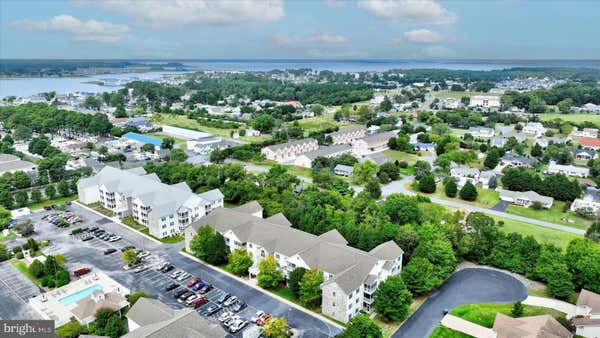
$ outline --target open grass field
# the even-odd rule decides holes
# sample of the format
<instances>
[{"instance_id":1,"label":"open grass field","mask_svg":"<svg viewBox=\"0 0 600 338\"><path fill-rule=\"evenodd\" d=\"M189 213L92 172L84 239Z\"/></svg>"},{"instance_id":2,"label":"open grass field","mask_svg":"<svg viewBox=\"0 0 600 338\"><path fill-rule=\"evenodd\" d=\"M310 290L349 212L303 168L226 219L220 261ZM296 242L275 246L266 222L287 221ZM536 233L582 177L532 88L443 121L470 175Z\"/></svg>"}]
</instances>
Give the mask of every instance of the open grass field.
<instances>
[{"instance_id":1,"label":"open grass field","mask_svg":"<svg viewBox=\"0 0 600 338\"><path fill-rule=\"evenodd\" d=\"M414 165L416 161L420 159L418 155L399 151L395 150L386 150L382 153L386 156L389 157L392 161L396 161L396 160L400 161L404 160L405 161L410 165Z\"/></svg>"},{"instance_id":2,"label":"open grass field","mask_svg":"<svg viewBox=\"0 0 600 338\"><path fill-rule=\"evenodd\" d=\"M581 238L581 236L574 234L528 223L519 221L497 216L491 216L497 221L503 221L504 225L499 229L507 234L513 232L518 233L524 236L533 236L539 243L546 244L553 244L562 248L566 248L570 241L577 238Z\"/></svg>"},{"instance_id":3,"label":"open grass field","mask_svg":"<svg viewBox=\"0 0 600 338\"><path fill-rule=\"evenodd\" d=\"M430 338L470 338L472 337L468 335L461 332L456 331L452 330L440 325L440 326L436 327L436 328L429 337Z\"/></svg>"},{"instance_id":4,"label":"open grass field","mask_svg":"<svg viewBox=\"0 0 600 338\"><path fill-rule=\"evenodd\" d=\"M568 226L580 229L586 229L593 221L582 218L573 211L563 212L563 208L566 202L560 201L555 201L550 209L536 210L519 206L513 205L508 206L505 211L508 213L541 220L549 222Z\"/></svg>"},{"instance_id":5,"label":"open grass field","mask_svg":"<svg viewBox=\"0 0 600 338\"><path fill-rule=\"evenodd\" d=\"M49 205L57 205L76 200L78 196L70 196L68 197L61 197L50 200L45 200L38 203L32 203L27 206L32 210L32 211L42 209L44 206Z\"/></svg>"},{"instance_id":6,"label":"open grass field","mask_svg":"<svg viewBox=\"0 0 600 338\"><path fill-rule=\"evenodd\" d=\"M600 124L600 115L592 114L538 114L540 120L545 121L553 120L559 118L566 121L577 123L581 123L585 121L588 121L596 124Z\"/></svg>"},{"instance_id":7,"label":"open grass field","mask_svg":"<svg viewBox=\"0 0 600 338\"><path fill-rule=\"evenodd\" d=\"M497 313L501 313L509 316L514 305L510 304L468 304L459 306L450 311L451 314L474 323L490 328L492 327ZM523 317L524 317L548 314L556 318L564 317L564 313L548 308L534 306L524 305Z\"/></svg>"},{"instance_id":8,"label":"open grass field","mask_svg":"<svg viewBox=\"0 0 600 338\"><path fill-rule=\"evenodd\" d=\"M481 207L486 208L491 207L495 205L500 201L498 192L494 190L477 187L478 196L476 200L472 202L463 200L457 197L453 198L447 197L444 192L443 182L439 182L434 193L430 194L426 194L415 190L410 185L406 187L415 192L428 196L441 199L456 201L463 203Z\"/></svg>"},{"instance_id":9,"label":"open grass field","mask_svg":"<svg viewBox=\"0 0 600 338\"><path fill-rule=\"evenodd\" d=\"M154 119L153 122L160 124L169 125L184 128L196 130L209 133L215 135L225 138L231 139L231 132L237 129L224 129L204 126L194 120L187 118L186 116L180 115L160 114L159 117ZM237 140L248 142L261 142L271 137L262 135L257 137L251 137L247 136L241 137Z\"/></svg>"},{"instance_id":10,"label":"open grass field","mask_svg":"<svg viewBox=\"0 0 600 338\"><path fill-rule=\"evenodd\" d=\"M305 132L307 134L311 132L318 131L336 126L342 129L358 126L356 124L349 122L338 122L333 119L334 115L333 113L329 113L319 116L298 120L297 121L300 126ZM294 122L289 122L285 125L291 126Z\"/></svg>"},{"instance_id":11,"label":"open grass field","mask_svg":"<svg viewBox=\"0 0 600 338\"><path fill-rule=\"evenodd\" d=\"M461 91L440 91L436 92L432 92L432 96L442 99L447 98L451 98L460 99L465 96L471 97L472 96L479 95L500 96L500 94L493 94L481 92Z\"/></svg>"}]
</instances>

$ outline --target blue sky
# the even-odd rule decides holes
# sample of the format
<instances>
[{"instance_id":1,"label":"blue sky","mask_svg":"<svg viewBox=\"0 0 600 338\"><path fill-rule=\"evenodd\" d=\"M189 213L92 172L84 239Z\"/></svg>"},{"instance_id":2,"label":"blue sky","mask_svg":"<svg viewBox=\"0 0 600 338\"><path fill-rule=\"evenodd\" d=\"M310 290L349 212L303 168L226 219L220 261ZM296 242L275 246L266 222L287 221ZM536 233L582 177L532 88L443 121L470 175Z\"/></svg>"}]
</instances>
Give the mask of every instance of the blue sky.
<instances>
[{"instance_id":1,"label":"blue sky","mask_svg":"<svg viewBox=\"0 0 600 338\"><path fill-rule=\"evenodd\" d=\"M600 1L472 0L360 0L352 1L330 0L176 0L169 1L155 0L72 0L68 1L2 0L0 4L0 58L220 58L233 59L248 58L419 59L423 58L500 59L600 59Z\"/></svg>"}]
</instances>

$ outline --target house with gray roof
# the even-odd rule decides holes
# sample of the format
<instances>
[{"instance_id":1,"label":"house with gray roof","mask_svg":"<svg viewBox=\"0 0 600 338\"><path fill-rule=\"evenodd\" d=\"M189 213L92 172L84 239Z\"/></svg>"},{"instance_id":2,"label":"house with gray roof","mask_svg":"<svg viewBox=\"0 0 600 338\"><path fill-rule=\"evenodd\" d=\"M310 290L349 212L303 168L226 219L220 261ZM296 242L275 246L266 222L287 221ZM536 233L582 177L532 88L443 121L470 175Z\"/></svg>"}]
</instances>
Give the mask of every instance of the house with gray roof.
<instances>
[{"instance_id":1,"label":"house with gray roof","mask_svg":"<svg viewBox=\"0 0 600 338\"><path fill-rule=\"evenodd\" d=\"M500 166L504 167L507 166L511 166L520 168L527 167L532 167L536 160L523 156L506 154L501 158L500 162Z\"/></svg>"},{"instance_id":2,"label":"house with gray roof","mask_svg":"<svg viewBox=\"0 0 600 338\"><path fill-rule=\"evenodd\" d=\"M501 148L505 146L507 142L507 139L503 137L495 137L490 140L490 147L496 147Z\"/></svg>"},{"instance_id":3,"label":"house with gray roof","mask_svg":"<svg viewBox=\"0 0 600 338\"><path fill-rule=\"evenodd\" d=\"M35 164L30 162L21 160L20 158L14 155L8 154L0 154L0 175L7 173L13 173L17 171L22 171L27 173L35 171L37 167Z\"/></svg>"},{"instance_id":4,"label":"house with gray roof","mask_svg":"<svg viewBox=\"0 0 600 338\"><path fill-rule=\"evenodd\" d=\"M147 227L152 235L159 238L164 238L182 233L185 227L197 219L207 214L215 208L223 206L223 194L217 189L208 191L198 195L194 193L185 182L169 185L162 183L156 174L147 174L143 168L137 168L123 170L107 166L94 176L82 179L77 183L79 200L84 204L99 203L105 208L113 212L115 216L121 219L131 216L138 223Z\"/></svg>"},{"instance_id":5,"label":"house with gray roof","mask_svg":"<svg viewBox=\"0 0 600 338\"><path fill-rule=\"evenodd\" d=\"M362 156L367 155L371 153L378 152L388 149L388 142L390 138L397 136L397 132L393 131L388 131L390 132L377 133L367 136L361 139L355 140L352 144L353 148L353 152L358 156Z\"/></svg>"},{"instance_id":6,"label":"house with gray roof","mask_svg":"<svg viewBox=\"0 0 600 338\"><path fill-rule=\"evenodd\" d=\"M573 155L575 159L582 160L586 160L595 159L597 156L596 152L592 149L572 149L571 152Z\"/></svg>"},{"instance_id":7,"label":"house with gray roof","mask_svg":"<svg viewBox=\"0 0 600 338\"><path fill-rule=\"evenodd\" d=\"M364 163L365 161L369 161L376 164L380 166L386 163L392 162L390 161L392 160L388 157L382 152L377 152L375 153L369 154L359 159L359 163Z\"/></svg>"},{"instance_id":8,"label":"house with gray roof","mask_svg":"<svg viewBox=\"0 0 600 338\"><path fill-rule=\"evenodd\" d=\"M513 204L526 207L530 207L532 205L537 202L541 204L545 208L551 208L553 203L553 198L551 197L541 195L533 191L523 191L525 192L506 190L501 188L497 188L496 191L498 190L500 199L504 201L507 201Z\"/></svg>"},{"instance_id":9,"label":"house with gray roof","mask_svg":"<svg viewBox=\"0 0 600 338\"><path fill-rule=\"evenodd\" d=\"M573 166L575 165L562 165L558 164L554 161L550 161L547 171L547 173L552 174L558 173L563 174L567 176L572 176L584 178L589 176L589 170L588 168Z\"/></svg>"},{"instance_id":10,"label":"house with gray roof","mask_svg":"<svg viewBox=\"0 0 600 338\"><path fill-rule=\"evenodd\" d=\"M494 129L490 128L482 127L470 127L468 131L469 134L476 138L489 138L494 137L495 133Z\"/></svg>"},{"instance_id":11,"label":"house with gray roof","mask_svg":"<svg viewBox=\"0 0 600 338\"><path fill-rule=\"evenodd\" d=\"M325 135L326 137L330 137L332 144L336 145L337 144L349 144L358 139L365 137L366 131L363 127L356 127L352 128L349 128L326 134Z\"/></svg>"},{"instance_id":12,"label":"house with gray roof","mask_svg":"<svg viewBox=\"0 0 600 338\"><path fill-rule=\"evenodd\" d=\"M353 168L354 167L345 165L339 164L334 167L334 172L336 175L348 177L348 176L352 175L353 171Z\"/></svg>"},{"instance_id":13,"label":"house with gray roof","mask_svg":"<svg viewBox=\"0 0 600 338\"><path fill-rule=\"evenodd\" d=\"M319 146L316 140L312 138L303 139L289 142L265 147L260 151L267 159L276 161L282 163L294 161L296 157L302 154L313 151L317 150Z\"/></svg>"},{"instance_id":14,"label":"house with gray roof","mask_svg":"<svg viewBox=\"0 0 600 338\"><path fill-rule=\"evenodd\" d=\"M179 309L173 309L159 300L141 297L126 314L129 331L123 338L161 338L165 337L174 338L220 338L228 335L220 325L212 323L202 317L194 310L189 308Z\"/></svg>"},{"instance_id":15,"label":"house with gray roof","mask_svg":"<svg viewBox=\"0 0 600 338\"><path fill-rule=\"evenodd\" d=\"M578 336L594 338L595 337L600 337L600 294L595 293L584 289L582 289L577 300L575 312L573 317L573 323L576 328L576 333Z\"/></svg>"},{"instance_id":16,"label":"house with gray roof","mask_svg":"<svg viewBox=\"0 0 600 338\"><path fill-rule=\"evenodd\" d=\"M245 211L253 211L258 203L253 202L251 207L241 206L237 208L220 208L194 222L185 229L185 240L187 251L191 252L189 245L201 226L208 225L223 235L230 250L245 248L251 255L255 264L249 269L250 278L254 278L258 273L258 265L261 260L269 256L273 256L282 272L286 276L299 266L308 269L319 269L323 271L324 281L321 287L323 291L321 308L324 314L344 322L362 311L370 312L376 290L379 284L388 278L401 272L403 251L392 241L385 242L368 252L350 247L344 237L335 229L317 236L292 227L290 222L281 213L265 219Z\"/></svg>"},{"instance_id":17,"label":"house with gray roof","mask_svg":"<svg viewBox=\"0 0 600 338\"><path fill-rule=\"evenodd\" d=\"M352 150L351 146L347 144L338 144L329 146L321 147L316 150L304 153L298 156L294 161L295 165L307 168L311 168L313 160L319 157L323 157L328 158L334 157L348 153Z\"/></svg>"}]
</instances>

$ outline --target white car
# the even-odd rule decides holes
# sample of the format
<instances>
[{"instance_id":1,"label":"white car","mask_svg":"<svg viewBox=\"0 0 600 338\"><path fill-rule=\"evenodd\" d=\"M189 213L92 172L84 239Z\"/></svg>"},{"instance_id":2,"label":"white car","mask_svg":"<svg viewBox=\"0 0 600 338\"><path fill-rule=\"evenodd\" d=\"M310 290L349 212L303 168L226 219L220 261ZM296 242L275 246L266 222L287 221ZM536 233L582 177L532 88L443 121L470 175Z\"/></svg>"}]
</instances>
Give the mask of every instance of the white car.
<instances>
[{"instance_id":1,"label":"white car","mask_svg":"<svg viewBox=\"0 0 600 338\"><path fill-rule=\"evenodd\" d=\"M182 281L190 277L192 275L186 272L184 272L184 273L180 275L177 279L178 281Z\"/></svg>"},{"instance_id":2,"label":"white car","mask_svg":"<svg viewBox=\"0 0 600 338\"><path fill-rule=\"evenodd\" d=\"M238 299L236 296L233 296L229 298L224 302L224 306L229 306L234 304Z\"/></svg>"},{"instance_id":3,"label":"white car","mask_svg":"<svg viewBox=\"0 0 600 338\"><path fill-rule=\"evenodd\" d=\"M109 241L110 242L115 242L120 240L122 238L119 236L114 236L110 238Z\"/></svg>"},{"instance_id":4,"label":"white car","mask_svg":"<svg viewBox=\"0 0 600 338\"><path fill-rule=\"evenodd\" d=\"M223 321L223 325L227 327L228 327L236 321L242 319L237 315L233 315L235 316L231 316Z\"/></svg>"},{"instance_id":5,"label":"white car","mask_svg":"<svg viewBox=\"0 0 600 338\"><path fill-rule=\"evenodd\" d=\"M234 312L229 311L225 311L219 316L218 320L221 322L223 322L236 314L232 313Z\"/></svg>"},{"instance_id":6,"label":"white car","mask_svg":"<svg viewBox=\"0 0 600 338\"><path fill-rule=\"evenodd\" d=\"M240 319L236 320L234 322L230 324L229 329L230 332L233 333L239 332L241 330L247 325L247 322Z\"/></svg>"},{"instance_id":7,"label":"white car","mask_svg":"<svg viewBox=\"0 0 600 338\"><path fill-rule=\"evenodd\" d=\"M179 270L174 272L169 276L174 279L178 277L183 273L184 273L183 271Z\"/></svg>"},{"instance_id":8,"label":"white car","mask_svg":"<svg viewBox=\"0 0 600 338\"><path fill-rule=\"evenodd\" d=\"M261 318L264 313L264 311L257 311L253 317L251 317L251 321L254 323L255 323Z\"/></svg>"},{"instance_id":9,"label":"white car","mask_svg":"<svg viewBox=\"0 0 600 338\"><path fill-rule=\"evenodd\" d=\"M145 251L143 252L139 254L138 253L138 258L143 259L144 259L151 255L151 253L147 251Z\"/></svg>"},{"instance_id":10,"label":"white car","mask_svg":"<svg viewBox=\"0 0 600 338\"><path fill-rule=\"evenodd\" d=\"M185 300L185 304L186 306L190 306L193 302L193 301L199 297L199 296L195 294L189 297Z\"/></svg>"},{"instance_id":11,"label":"white car","mask_svg":"<svg viewBox=\"0 0 600 338\"><path fill-rule=\"evenodd\" d=\"M139 273L145 271L147 268L148 267L144 265L140 265L140 266L134 269L134 273Z\"/></svg>"}]
</instances>

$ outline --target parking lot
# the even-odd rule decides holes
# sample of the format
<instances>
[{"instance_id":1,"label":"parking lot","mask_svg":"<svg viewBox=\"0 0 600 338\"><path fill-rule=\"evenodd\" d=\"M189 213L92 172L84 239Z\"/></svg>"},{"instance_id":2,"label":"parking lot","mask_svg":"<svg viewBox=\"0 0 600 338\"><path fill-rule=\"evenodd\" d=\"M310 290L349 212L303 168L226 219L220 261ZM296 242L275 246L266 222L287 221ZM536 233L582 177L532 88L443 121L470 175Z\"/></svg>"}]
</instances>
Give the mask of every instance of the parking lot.
<instances>
[{"instance_id":1,"label":"parking lot","mask_svg":"<svg viewBox=\"0 0 600 338\"><path fill-rule=\"evenodd\" d=\"M215 303L217 298L224 292L236 296L248 305L237 314L244 320L248 320L259 310L270 313L274 316L285 317L290 327L295 329L305 337L318 337L335 336L340 329L248 286L226 275L188 258L180 254L183 243L168 245L155 242L127 228L113 222L109 219L98 215L74 204L70 209L84 220L80 227L98 227L121 237L117 242L109 242L96 238L86 241L81 240L81 234L70 235L72 228L59 228L41 219L45 211L35 215L36 231L40 239L47 238L51 240L51 245L42 250L47 254L62 254L68 259L67 267L70 271L83 266L101 270L131 290L142 290L148 293L152 298L156 298L174 308L184 307L173 296L173 291L168 292L164 290L165 286L175 281L169 277L171 272L182 269L192 275L184 281L177 281L182 289L189 280L196 276L216 287L205 295L210 301L196 310L203 315L203 310ZM144 272L136 273L131 270L124 270L121 249L129 245L152 253L143 263L149 266ZM177 269L167 273L161 273L155 269L163 261L169 261ZM229 309L221 309L207 319L218 324L218 316ZM104 251L111 248L118 250L112 254L104 255ZM256 324L249 323L245 330ZM235 336L242 336L240 331Z\"/></svg>"},{"instance_id":2,"label":"parking lot","mask_svg":"<svg viewBox=\"0 0 600 338\"><path fill-rule=\"evenodd\" d=\"M40 294L39 288L31 281L13 266L9 261L0 263L0 298L1 302L0 311L0 319L11 319L15 318L28 319L35 319L40 317L29 307L28 300L32 297Z\"/></svg>"}]
</instances>

